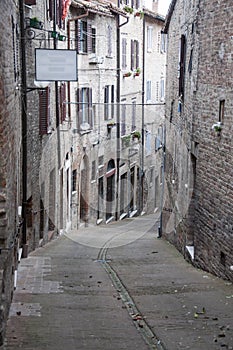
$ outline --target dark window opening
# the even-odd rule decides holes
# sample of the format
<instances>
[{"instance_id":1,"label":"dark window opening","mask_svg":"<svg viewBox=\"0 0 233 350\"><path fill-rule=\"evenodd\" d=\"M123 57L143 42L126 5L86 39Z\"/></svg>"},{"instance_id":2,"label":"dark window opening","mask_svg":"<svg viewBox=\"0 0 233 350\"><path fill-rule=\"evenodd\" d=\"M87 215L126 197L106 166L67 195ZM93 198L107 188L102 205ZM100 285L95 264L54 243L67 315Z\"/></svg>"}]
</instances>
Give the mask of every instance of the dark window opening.
<instances>
[{"instance_id":1,"label":"dark window opening","mask_svg":"<svg viewBox=\"0 0 233 350\"><path fill-rule=\"evenodd\" d=\"M224 252L220 252L220 263L224 266L226 266L226 254Z\"/></svg>"},{"instance_id":2,"label":"dark window opening","mask_svg":"<svg viewBox=\"0 0 233 350\"><path fill-rule=\"evenodd\" d=\"M220 100L219 103L219 122L223 123L224 119L225 102L225 101L226 100Z\"/></svg>"}]
</instances>

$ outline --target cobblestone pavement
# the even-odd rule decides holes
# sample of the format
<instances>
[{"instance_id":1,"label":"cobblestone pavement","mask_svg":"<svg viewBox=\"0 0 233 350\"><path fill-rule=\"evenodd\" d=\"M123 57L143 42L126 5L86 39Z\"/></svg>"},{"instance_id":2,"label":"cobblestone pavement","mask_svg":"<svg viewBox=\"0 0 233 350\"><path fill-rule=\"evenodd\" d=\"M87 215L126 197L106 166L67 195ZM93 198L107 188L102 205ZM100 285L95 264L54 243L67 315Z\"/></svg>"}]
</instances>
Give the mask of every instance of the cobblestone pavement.
<instances>
[{"instance_id":1,"label":"cobblestone pavement","mask_svg":"<svg viewBox=\"0 0 233 350\"><path fill-rule=\"evenodd\" d=\"M62 349L73 350L129 350L137 349L180 350L184 349L199 350L233 349L233 285L203 271L193 268L172 246L162 239L156 239L157 233L154 226L155 217L153 215L143 218L129 219L98 228L86 227L69 236L61 236L34 252L26 259L22 259L19 267L17 288L15 292L8 322L5 344L1 349L8 350L22 348L26 350ZM93 241L93 234L101 235L105 236L105 241L101 239L101 246L92 247L86 243ZM144 227L144 234L137 234Z\"/></svg>"}]
</instances>

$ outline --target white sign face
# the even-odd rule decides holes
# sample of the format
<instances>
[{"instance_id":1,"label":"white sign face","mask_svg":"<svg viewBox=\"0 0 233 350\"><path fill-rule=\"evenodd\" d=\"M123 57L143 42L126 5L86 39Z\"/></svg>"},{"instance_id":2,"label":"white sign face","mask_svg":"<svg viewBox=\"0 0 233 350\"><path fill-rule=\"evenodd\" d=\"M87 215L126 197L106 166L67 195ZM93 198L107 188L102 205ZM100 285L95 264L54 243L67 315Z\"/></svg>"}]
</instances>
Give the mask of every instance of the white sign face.
<instances>
[{"instance_id":1,"label":"white sign face","mask_svg":"<svg viewBox=\"0 0 233 350\"><path fill-rule=\"evenodd\" d=\"M71 50L49 49L35 49L36 65L36 81L77 81L77 54L76 50Z\"/></svg>"}]
</instances>

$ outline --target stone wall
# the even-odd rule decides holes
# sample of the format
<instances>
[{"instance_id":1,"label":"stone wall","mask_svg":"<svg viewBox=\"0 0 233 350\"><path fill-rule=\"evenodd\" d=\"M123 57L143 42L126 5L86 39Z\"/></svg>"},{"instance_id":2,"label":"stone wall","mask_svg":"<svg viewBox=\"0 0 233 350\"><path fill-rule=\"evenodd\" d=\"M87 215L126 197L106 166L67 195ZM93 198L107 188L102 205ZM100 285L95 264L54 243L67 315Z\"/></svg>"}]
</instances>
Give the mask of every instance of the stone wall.
<instances>
[{"instance_id":1,"label":"stone wall","mask_svg":"<svg viewBox=\"0 0 233 350\"><path fill-rule=\"evenodd\" d=\"M4 334L5 324L13 291L14 271L16 267L16 255L17 237L19 228L18 207L21 203L20 183L21 179L21 127L20 100L18 87L19 79L19 14L14 1L4 1L1 5L0 21L1 39L0 62L0 166L0 286L0 302L1 306L0 319L0 344Z\"/></svg>"},{"instance_id":2,"label":"stone wall","mask_svg":"<svg viewBox=\"0 0 233 350\"><path fill-rule=\"evenodd\" d=\"M167 101L166 99L167 153L170 157L166 155L166 180L168 184L166 198L166 207L170 206L172 214L164 213L165 234L185 255L190 257L186 246L194 246L194 264L221 277L233 279L230 267L233 263L232 247L233 241L232 226L233 193L232 180L233 156L232 145L232 76L230 72L232 68L232 5L230 1L202 1L198 3L187 1L173 1L174 9L171 14L168 32ZM185 35L184 80L184 96L179 96L180 38ZM221 133L214 131L212 126L221 120L223 124ZM224 105L222 120L219 119L220 107Z\"/></svg>"}]
</instances>

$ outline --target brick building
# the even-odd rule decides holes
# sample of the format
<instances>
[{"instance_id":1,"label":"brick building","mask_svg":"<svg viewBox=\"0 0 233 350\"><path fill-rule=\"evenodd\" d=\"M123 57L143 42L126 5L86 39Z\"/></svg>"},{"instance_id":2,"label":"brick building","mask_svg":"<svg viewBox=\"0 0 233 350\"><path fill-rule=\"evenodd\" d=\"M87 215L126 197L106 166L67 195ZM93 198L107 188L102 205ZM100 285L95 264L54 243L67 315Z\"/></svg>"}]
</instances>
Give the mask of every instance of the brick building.
<instances>
[{"instance_id":1,"label":"brick building","mask_svg":"<svg viewBox=\"0 0 233 350\"><path fill-rule=\"evenodd\" d=\"M232 36L233 24L232 17L233 11L232 1L178 1L172 0L165 24L165 31L168 41L167 82L166 93L166 139L164 205L162 218L163 226L163 233L186 257L191 259L195 265L224 278L233 279L232 267L233 263L233 222L232 218L233 204L233 184L232 179L233 159L232 128L233 122L232 113L233 109L232 88L233 77L232 72Z\"/></svg>"}]
</instances>

